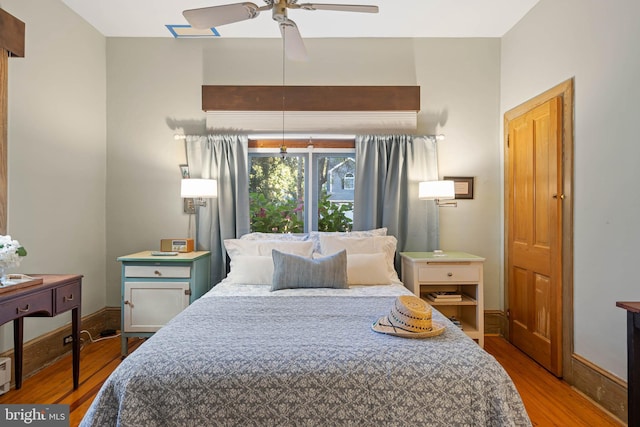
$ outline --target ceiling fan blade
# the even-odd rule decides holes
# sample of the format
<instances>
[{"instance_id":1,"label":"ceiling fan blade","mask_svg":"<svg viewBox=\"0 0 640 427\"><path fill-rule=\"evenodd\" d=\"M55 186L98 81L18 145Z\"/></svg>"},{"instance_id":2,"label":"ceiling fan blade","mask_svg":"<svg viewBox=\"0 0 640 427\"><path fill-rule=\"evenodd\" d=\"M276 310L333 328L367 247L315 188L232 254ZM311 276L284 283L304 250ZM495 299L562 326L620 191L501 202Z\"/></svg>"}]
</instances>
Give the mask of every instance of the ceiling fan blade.
<instances>
[{"instance_id":1,"label":"ceiling fan blade","mask_svg":"<svg viewBox=\"0 0 640 427\"><path fill-rule=\"evenodd\" d=\"M335 4L314 4L310 3L304 4L297 4L289 4L288 7L291 8L309 10L325 10L336 11L351 12L374 13L378 13L379 9L378 6L370 5L357 5Z\"/></svg>"},{"instance_id":2,"label":"ceiling fan blade","mask_svg":"<svg viewBox=\"0 0 640 427\"><path fill-rule=\"evenodd\" d=\"M280 28L284 43L284 47L287 58L294 61L307 61L309 58L303 41L296 24L292 20L286 19L280 23Z\"/></svg>"},{"instance_id":3,"label":"ceiling fan blade","mask_svg":"<svg viewBox=\"0 0 640 427\"><path fill-rule=\"evenodd\" d=\"M255 4L247 2L193 9L183 11L183 15L190 25L194 28L204 29L255 18L263 8L260 8Z\"/></svg>"}]
</instances>

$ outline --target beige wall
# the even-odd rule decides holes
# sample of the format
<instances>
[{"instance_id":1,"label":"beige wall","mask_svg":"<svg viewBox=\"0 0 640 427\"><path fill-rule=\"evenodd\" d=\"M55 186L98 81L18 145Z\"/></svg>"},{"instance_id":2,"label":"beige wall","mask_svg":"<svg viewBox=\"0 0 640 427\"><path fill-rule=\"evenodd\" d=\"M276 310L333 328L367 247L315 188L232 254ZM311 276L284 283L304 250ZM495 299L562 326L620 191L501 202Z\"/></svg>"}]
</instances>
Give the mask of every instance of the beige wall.
<instances>
[{"instance_id":1,"label":"beige wall","mask_svg":"<svg viewBox=\"0 0 640 427\"><path fill-rule=\"evenodd\" d=\"M119 304L119 266L115 260L117 256L145 249L156 249L161 238L185 236L188 229L188 216L182 213L179 195L179 164L185 161L184 144L173 139L174 132L205 133L204 114L200 109L201 84L282 84L281 40L189 40L112 38L107 40L108 96L107 289L109 306ZM477 199L460 201L457 209L441 208L442 231L441 248L467 251L487 257L486 278L487 309L501 308L499 285L500 263L499 149L499 66L500 44L499 39L314 39L307 42L311 58L309 63L286 63L285 84L332 85L420 85L422 96L418 132L423 133L445 133L446 140L440 143L440 175L476 176Z\"/></svg>"},{"instance_id":2,"label":"beige wall","mask_svg":"<svg viewBox=\"0 0 640 427\"><path fill-rule=\"evenodd\" d=\"M60 2L27 0L2 0L3 9L26 23L26 58L9 58L8 166L8 233L26 247L28 255L14 272L32 273L77 273L83 275L83 314L91 313L105 306L105 253L106 247L105 202L106 168L106 85L105 38ZM70 322L70 312L55 318L29 318L25 320L25 341ZM13 348L11 324L0 328L0 351Z\"/></svg>"},{"instance_id":3,"label":"beige wall","mask_svg":"<svg viewBox=\"0 0 640 427\"><path fill-rule=\"evenodd\" d=\"M569 78L575 78L574 167L574 300L574 352L626 381L626 312L614 306L616 301L640 300L640 287L635 276L638 248L640 205L640 193L634 185L640 178L640 169L637 165L640 154L637 131L640 64L638 49L640 45L640 3L634 0L613 0L605 2L574 0L543 0L513 29L502 38L501 79L501 114Z\"/></svg>"},{"instance_id":4,"label":"beige wall","mask_svg":"<svg viewBox=\"0 0 640 427\"><path fill-rule=\"evenodd\" d=\"M486 258L484 270L485 292L485 309L492 310L502 309L503 294L499 286L501 273L500 246L500 155L497 143L499 135L499 57L500 41L496 39L417 39L415 43L415 56L417 80L422 92L420 123L420 131L427 133L444 133L447 139L438 145L439 169L440 176L475 176L475 198L471 200L457 200L458 208L440 207L441 248L445 250L457 250L469 252Z\"/></svg>"},{"instance_id":5,"label":"beige wall","mask_svg":"<svg viewBox=\"0 0 640 427\"><path fill-rule=\"evenodd\" d=\"M120 305L120 267L116 257L147 249L159 250L161 238L187 237L190 216L183 213L180 195L180 176L179 164L186 163L184 142L174 140L175 126L186 123L191 133L204 133L204 114L201 110L202 55L199 46L172 39L108 39L107 44L108 95L107 208L107 306Z\"/></svg>"}]
</instances>

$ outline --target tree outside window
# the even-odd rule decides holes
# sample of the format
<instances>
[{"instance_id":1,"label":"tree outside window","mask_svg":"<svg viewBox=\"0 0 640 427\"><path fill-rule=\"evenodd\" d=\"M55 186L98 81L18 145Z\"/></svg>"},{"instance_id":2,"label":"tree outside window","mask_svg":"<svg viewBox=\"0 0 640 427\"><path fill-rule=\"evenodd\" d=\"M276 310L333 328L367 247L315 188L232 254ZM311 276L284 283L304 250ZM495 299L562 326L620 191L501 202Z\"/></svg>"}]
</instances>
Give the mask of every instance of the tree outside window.
<instances>
[{"instance_id":1,"label":"tree outside window","mask_svg":"<svg viewBox=\"0 0 640 427\"><path fill-rule=\"evenodd\" d=\"M350 231L352 227L355 180L355 161L353 153L316 153L311 151L304 153L288 154L284 157L277 153L250 153L249 160L250 224L252 232L291 233L302 233L310 230L327 231ZM310 213L305 207L311 206Z\"/></svg>"},{"instance_id":2,"label":"tree outside window","mask_svg":"<svg viewBox=\"0 0 640 427\"><path fill-rule=\"evenodd\" d=\"M305 159L301 156L291 156L283 157L274 155L250 156L249 194L250 198L250 219L251 231L258 232L283 233L299 233L304 232L304 195L305 181L304 174Z\"/></svg>"}]
</instances>

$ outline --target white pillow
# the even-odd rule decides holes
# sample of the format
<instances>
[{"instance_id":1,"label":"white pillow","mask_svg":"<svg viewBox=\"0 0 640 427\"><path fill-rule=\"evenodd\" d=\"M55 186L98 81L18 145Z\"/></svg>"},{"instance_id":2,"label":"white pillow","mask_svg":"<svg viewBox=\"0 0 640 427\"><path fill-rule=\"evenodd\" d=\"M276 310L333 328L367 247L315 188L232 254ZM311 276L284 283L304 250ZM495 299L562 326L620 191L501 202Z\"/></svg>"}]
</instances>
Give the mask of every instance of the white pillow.
<instances>
[{"instance_id":1,"label":"white pillow","mask_svg":"<svg viewBox=\"0 0 640 427\"><path fill-rule=\"evenodd\" d=\"M387 285L391 284L391 278L389 273L385 254L381 252L372 254L353 254L347 255L347 279L349 285Z\"/></svg>"},{"instance_id":2,"label":"white pillow","mask_svg":"<svg viewBox=\"0 0 640 427\"><path fill-rule=\"evenodd\" d=\"M352 237L363 237L382 236L386 236L388 229L385 227L376 229L355 231L343 232L327 232L313 231L309 232L309 239L318 239L322 236L329 236Z\"/></svg>"},{"instance_id":3,"label":"white pillow","mask_svg":"<svg viewBox=\"0 0 640 427\"><path fill-rule=\"evenodd\" d=\"M256 232L252 232L243 235L239 238L242 240L273 240L296 241L304 241L308 240L308 234L295 233L276 233Z\"/></svg>"},{"instance_id":4,"label":"white pillow","mask_svg":"<svg viewBox=\"0 0 640 427\"><path fill-rule=\"evenodd\" d=\"M313 243L306 241L256 240L226 239L224 242L227 253L230 258L230 270L227 277L232 283L241 284L272 284L273 270L272 250L276 249L284 253L294 254L305 257L311 257L313 249Z\"/></svg>"},{"instance_id":5,"label":"white pillow","mask_svg":"<svg viewBox=\"0 0 640 427\"><path fill-rule=\"evenodd\" d=\"M350 237L326 235L320 235L320 247L322 255L329 255L344 249L348 255L357 254L364 254L383 253L385 257L388 278L392 282L399 281L397 273L395 269L395 255L397 243L397 239L393 236Z\"/></svg>"},{"instance_id":6,"label":"white pillow","mask_svg":"<svg viewBox=\"0 0 640 427\"><path fill-rule=\"evenodd\" d=\"M308 234L308 240L314 241L314 252L320 252L320 240L321 236L331 236L354 237L361 237L382 236L386 236L388 229L385 227L376 229L355 231L345 232L330 232L310 231Z\"/></svg>"},{"instance_id":7,"label":"white pillow","mask_svg":"<svg viewBox=\"0 0 640 427\"><path fill-rule=\"evenodd\" d=\"M386 254L382 252L367 254L353 253L347 255L347 267L348 285L388 285L392 283L392 278L397 276L389 273ZM323 258L332 255L326 255L314 252L313 257L315 259Z\"/></svg>"},{"instance_id":8,"label":"white pillow","mask_svg":"<svg viewBox=\"0 0 640 427\"><path fill-rule=\"evenodd\" d=\"M281 252L307 257L311 257L313 249L313 243L309 241L296 241L274 240L253 240L231 239L226 239L224 243L227 252L232 260L235 255L250 255L267 256L271 259L272 250L275 249Z\"/></svg>"},{"instance_id":9,"label":"white pillow","mask_svg":"<svg viewBox=\"0 0 640 427\"><path fill-rule=\"evenodd\" d=\"M361 253L373 253L382 252L388 255L395 254L397 239L393 236L350 237L335 235L320 235L320 243L321 253L327 255L345 249L348 254Z\"/></svg>"},{"instance_id":10,"label":"white pillow","mask_svg":"<svg viewBox=\"0 0 640 427\"><path fill-rule=\"evenodd\" d=\"M236 255L231 259L230 266L230 271L226 278L235 284L252 284L271 285L274 269L272 257L249 255Z\"/></svg>"}]
</instances>

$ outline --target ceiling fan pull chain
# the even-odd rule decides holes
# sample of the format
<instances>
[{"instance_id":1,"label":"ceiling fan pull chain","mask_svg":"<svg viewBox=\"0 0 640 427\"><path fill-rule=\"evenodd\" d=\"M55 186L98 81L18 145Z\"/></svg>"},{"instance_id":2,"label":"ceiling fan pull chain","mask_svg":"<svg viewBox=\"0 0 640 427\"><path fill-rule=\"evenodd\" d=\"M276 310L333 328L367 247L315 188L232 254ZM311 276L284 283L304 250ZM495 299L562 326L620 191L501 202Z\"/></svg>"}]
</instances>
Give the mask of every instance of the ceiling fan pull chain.
<instances>
[{"instance_id":1,"label":"ceiling fan pull chain","mask_svg":"<svg viewBox=\"0 0 640 427\"><path fill-rule=\"evenodd\" d=\"M285 59L286 39L286 34L284 31L282 34L282 138L280 150L281 158L284 159L287 152L287 148L285 144L285 85L286 63Z\"/></svg>"}]
</instances>

